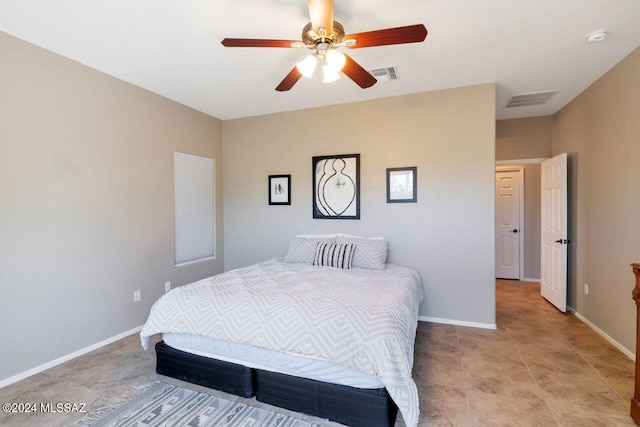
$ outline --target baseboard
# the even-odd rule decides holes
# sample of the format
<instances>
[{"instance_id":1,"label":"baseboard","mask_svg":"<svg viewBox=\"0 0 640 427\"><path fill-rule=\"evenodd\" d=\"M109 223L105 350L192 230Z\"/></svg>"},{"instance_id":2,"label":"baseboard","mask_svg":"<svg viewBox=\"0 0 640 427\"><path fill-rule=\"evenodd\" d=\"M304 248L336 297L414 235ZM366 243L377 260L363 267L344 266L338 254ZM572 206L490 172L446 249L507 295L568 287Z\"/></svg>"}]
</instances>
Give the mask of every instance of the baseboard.
<instances>
[{"instance_id":1,"label":"baseboard","mask_svg":"<svg viewBox=\"0 0 640 427\"><path fill-rule=\"evenodd\" d=\"M541 279L539 277L538 279L532 278L523 278L518 280L522 281L531 282L535 282L540 283L541 281Z\"/></svg>"},{"instance_id":2,"label":"baseboard","mask_svg":"<svg viewBox=\"0 0 640 427\"><path fill-rule=\"evenodd\" d=\"M636 355L614 339L590 321L585 317L573 309L569 307L568 308L572 311L575 316L591 328L605 339L624 354L633 361L637 360L636 359Z\"/></svg>"},{"instance_id":3,"label":"baseboard","mask_svg":"<svg viewBox=\"0 0 640 427\"><path fill-rule=\"evenodd\" d=\"M79 350L33 368L5 379L0 380L0 388L4 387L36 374L48 369L56 366L83 355L97 349L112 343L133 334L141 331L143 326L140 326L124 332Z\"/></svg>"},{"instance_id":4,"label":"baseboard","mask_svg":"<svg viewBox=\"0 0 640 427\"><path fill-rule=\"evenodd\" d=\"M448 319L423 316L418 316L418 320L421 321L434 323L447 324L459 326L471 327L485 329L497 329L497 325L493 324L473 322L464 321Z\"/></svg>"}]
</instances>

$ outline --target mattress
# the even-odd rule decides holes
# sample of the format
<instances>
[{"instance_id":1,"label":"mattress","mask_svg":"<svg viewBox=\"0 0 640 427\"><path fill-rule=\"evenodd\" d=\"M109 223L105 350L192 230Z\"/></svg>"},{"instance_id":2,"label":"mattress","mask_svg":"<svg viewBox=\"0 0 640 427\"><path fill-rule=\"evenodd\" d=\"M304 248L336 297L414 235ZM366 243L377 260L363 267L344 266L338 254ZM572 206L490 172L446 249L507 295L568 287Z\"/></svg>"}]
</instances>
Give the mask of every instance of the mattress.
<instances>
[{"instance_id":1,"label":"mattress","mask_svg":"<svg viewBox=\"0 0 640 427\"><path fill-rule=\"evenodd\" d=\"M329 361L298 355L289 354L267 349L259 348L254 346L189 334L177 333L163 333L163 341L171 347L185 352L266 371L280 373L296 377L305 378L323 382L365 389L379 389L384 387L377 377Z\"/></svg>"}]
</instances>

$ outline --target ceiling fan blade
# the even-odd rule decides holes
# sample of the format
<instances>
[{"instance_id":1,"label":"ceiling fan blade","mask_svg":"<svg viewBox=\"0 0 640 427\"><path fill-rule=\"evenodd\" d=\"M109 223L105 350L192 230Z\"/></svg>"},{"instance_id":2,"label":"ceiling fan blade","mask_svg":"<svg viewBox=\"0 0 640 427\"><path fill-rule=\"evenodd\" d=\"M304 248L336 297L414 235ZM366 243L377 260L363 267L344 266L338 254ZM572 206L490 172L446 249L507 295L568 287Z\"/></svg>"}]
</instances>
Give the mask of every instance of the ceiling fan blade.
<instances>
[{"instance_id":1,"label":"ceiling fan blade","mask_svg":"<svg viewBox=\"0 0 640 427\"><path fill-rule=\"evenodd\" d=\"M256 47L279 48L291 48L293 43L300 43L300 41L284 40L255 39L228 38L222 39L222 45L229 47Z\"/></svg>"},{"instance_id":2,"label":"ceiling fan blade","mask_svg":"<svg viewBox=\"0 0 640 427\"><path fill-rule=\"evenodd\" d=\"M334 0L308 0L308 6L313 30L317 35L321 35L319 31L320 27L325 27L328 36L332 35L333 31L333 22Z\"/></svg>"},{"instance_id":3,"label":"ceiling fan blade","mask_svg":"<svg viewBox=\"0 0 640 427\"><path fill-rule=\"evenodd\" d=\"M345 74L363 89L373 86L378 80L374 77L349 56L345 55L346 59L346 63L342 70L343 73Z\"/></svg>"},{"instance_id":4,"label":"ceiling fan blade","mask_svg":"<svg viewBox=\"0 0 640 427\"><path fill-rule=\"evenodd\" d=\"M387 45L411 43L424 41L427 35L427 29L423 24L406 26L347 35L343 39L343 41L355 39L356 43L352 45L346 44L348 48L360 48Z\"/></svg>"},{"instance_id":5,"label":"ceiling fan blade","mask_svg":"<svg viewBox=\"0 0 640 427\"><path fill-rule=\"evenodd\" d=\"M276 91L287 91L291 89L298 81L303 75L298 71L297 67L294 67L281 82L276 88Z\"/></svg>"}]
</instances>

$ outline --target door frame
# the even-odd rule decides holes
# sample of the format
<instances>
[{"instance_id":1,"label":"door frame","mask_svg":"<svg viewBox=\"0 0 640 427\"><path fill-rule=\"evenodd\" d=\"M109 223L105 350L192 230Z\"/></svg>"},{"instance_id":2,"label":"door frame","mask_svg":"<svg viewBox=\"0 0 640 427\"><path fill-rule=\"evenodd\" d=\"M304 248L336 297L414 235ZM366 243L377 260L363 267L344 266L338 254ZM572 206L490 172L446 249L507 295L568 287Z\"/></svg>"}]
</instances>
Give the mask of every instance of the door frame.
<instances>
[{"instance_id":1,"label":"door frame","mask_svg":"<svg viewBox=\"0 0 640 427\"><path fill-rule=\"evenodd\" d=\"M494 178L495 181L495 173L502 172L518 172L519 178L519 221L520 225L519 232L519 263L518 280L523 280L524 274L524 244L525 236L524 209L525 190L524 187L524 166L502 165L496 165L495 169ZM494 202L495 204L496 196L494 192ZM494 223L495 221L495 214L494 215Z\"/></svg>"}]
</instances>

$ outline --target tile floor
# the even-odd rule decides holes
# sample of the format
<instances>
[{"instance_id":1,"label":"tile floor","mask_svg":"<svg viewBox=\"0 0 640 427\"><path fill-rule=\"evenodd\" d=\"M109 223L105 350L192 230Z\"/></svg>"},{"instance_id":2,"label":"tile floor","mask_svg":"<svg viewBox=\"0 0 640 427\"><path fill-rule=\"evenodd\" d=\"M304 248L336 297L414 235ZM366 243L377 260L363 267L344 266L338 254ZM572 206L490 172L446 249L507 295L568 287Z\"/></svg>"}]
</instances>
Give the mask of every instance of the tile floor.
<instances>
[{"instance_id":1,"label":"tile floor","mask_svg":"<svg viewBox=\"0 0 640 427\"><path fill-rule=\"evenodd\" d=\"M414 376L420 394L421 426L599 426L636 425L628 415L634 384L634 363L571 314L563 315L540 297L538 283L497 280L497 331L421 322L418 328L415 353ZM154 371L155 352L140 349L138 337L134 335L14 384L0 389L0 402L83 402L89 412L106 403L112 402L134 386L161 380L220 395L231 400L247 400L158 375ZM84 415L62 413L9 415L0 413L0 426L65 426ZM310 417L298 415L303 418L330 426L338 425ZM270 407L253 400L247 401L258 406ZM400 416L396 426L404 426ZM293 413L277 408L279 412Z\"/></svg>"}]
</instances>

